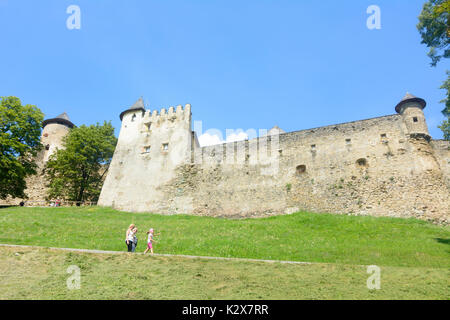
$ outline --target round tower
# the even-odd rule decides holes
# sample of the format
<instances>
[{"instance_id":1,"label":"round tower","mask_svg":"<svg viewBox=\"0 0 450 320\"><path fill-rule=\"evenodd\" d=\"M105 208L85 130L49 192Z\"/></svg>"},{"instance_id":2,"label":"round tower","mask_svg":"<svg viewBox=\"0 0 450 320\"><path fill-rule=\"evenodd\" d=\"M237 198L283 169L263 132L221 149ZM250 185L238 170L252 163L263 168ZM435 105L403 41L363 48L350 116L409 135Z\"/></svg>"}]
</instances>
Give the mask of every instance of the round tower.
<instances>
[{"instance_id":1,"label":"round tower","mask_svg":"<svg viewBox=\"0 0 450 320\"><path fill-rule=\"evenodd\" d=\"M43 128L41 139L41 143L44 147L40 160L44 163L48 161L49 157L59 148L62 148L62 143L63 137L67 135L70 129L75 126L70 120L66 112L65 112L54 118L44 120L42 124Z\"/></svg>"},{"instance_id":2,"label":"round tower","mask_svg":"<svg viewBox=\"0 0 450 320\"><path fill-rule=\"evenodd\" d=\"M134 112L133 116L137 113L141 112L142 114L145 113L145 108L143 98L141 97L128 109L120 113L120 120L122 121L124 116L129 113L130 113Z\"/></svg>"},{"instance_id":3,"label":"round tower","mask_svg":"<svg viewBox=\"0 0 450 320\"><path fill-rule=\"evenodd\" d=\"M395 108L396 112L402 115L405 124L408 132L411 137L422 137L428 140L431 138L428 129L423 111L426 106L426 102L424 99L416 97L408 92L403 99L399 102Z\"/></svg>"}]
</instances>

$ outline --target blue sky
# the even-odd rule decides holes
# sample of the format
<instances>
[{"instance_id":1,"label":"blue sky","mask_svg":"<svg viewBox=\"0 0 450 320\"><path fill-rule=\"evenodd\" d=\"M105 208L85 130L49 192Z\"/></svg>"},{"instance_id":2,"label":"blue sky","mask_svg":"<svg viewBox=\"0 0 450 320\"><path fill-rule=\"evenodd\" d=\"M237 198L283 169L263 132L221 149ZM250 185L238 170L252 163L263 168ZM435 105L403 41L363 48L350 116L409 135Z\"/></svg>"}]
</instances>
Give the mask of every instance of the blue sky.
<instances>
[{"instance_id":1,"label":"blue sky","mask_svg":"<svg viewBox=\"0 0 450 320\"><path fill-rule=\"evenodd\" d=\"M440 100L444 98L444 91L439 88L446 76L445 69L450 69L448 61L441 62L437 68L432 68L416 27L418 16L425 0L357 0L287 1L249 0L233 1L196 0L170 1L128 0L124 1L102 0L29 0L0 0L0 30L2 42L0 53L0 96L18 96L23 103L36 104L49 118L66 111L76 125L112 120L117 135L120 127L119 114L142 95L151 110L188 103L192 105L193 119L203 121L203 131L210 128L227 129L270 128L276 124L287 131L292 131L392 114L395 106L407 91L425 99L428 104L425 111L431 135L435 138L442 138L442 132L436 127L442 120ZM74 4L81 8L81 30L70 30L66 27L67 7ZM381 30L368 30L366 8L373 3L381 8Z\"/></svg>"}]
</instances>

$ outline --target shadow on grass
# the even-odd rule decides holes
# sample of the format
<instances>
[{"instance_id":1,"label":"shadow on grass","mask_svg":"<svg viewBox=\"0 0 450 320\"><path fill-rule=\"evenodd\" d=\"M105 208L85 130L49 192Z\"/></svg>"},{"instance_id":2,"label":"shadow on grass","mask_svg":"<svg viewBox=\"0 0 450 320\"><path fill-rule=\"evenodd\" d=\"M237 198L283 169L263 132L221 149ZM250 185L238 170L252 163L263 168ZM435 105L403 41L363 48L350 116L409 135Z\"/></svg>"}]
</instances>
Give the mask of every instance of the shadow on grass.
<instances>
[{"instance_id":1,"label":"shadow on grass","mask_svg":"<svg viewBox=\"0 0 450 320\"><path fill-rule=\"evenodd\" d=\"M19 207L16 205L0 205L0 209L2 209L14 207Z\"/></svg>"},{"instance_id":2,"label":"shadow on grass","mask_svg":"<svg viewBox=\"0 0 450 320\"><path fill-rule=\"evenodd\" d=\"M450 245L450 239L439 238L435 238L435 239L437 242L445 244Z\"/></svg>"}]
</instances>

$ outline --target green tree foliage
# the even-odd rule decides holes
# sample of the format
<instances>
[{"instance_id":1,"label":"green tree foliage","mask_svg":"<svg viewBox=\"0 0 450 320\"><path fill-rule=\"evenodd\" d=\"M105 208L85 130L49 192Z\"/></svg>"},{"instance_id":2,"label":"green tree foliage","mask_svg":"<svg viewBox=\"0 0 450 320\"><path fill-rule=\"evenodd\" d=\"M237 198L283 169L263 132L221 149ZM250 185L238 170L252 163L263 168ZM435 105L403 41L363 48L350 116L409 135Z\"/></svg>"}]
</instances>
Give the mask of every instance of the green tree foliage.
<instances>
[{"instance_id":1,"label":"green tree foliage","mask_svg":"<svg viewBox=\"0 0 450 320\"><path fill-rule=\"evenodd\" d=\"M114 129L110 122L104 122L103 126L98 124L87 126L83 125L77 128L72 129L67 136L63 139L64 149L59 150L51 156L46 166L46 171L49 182L48 198L61 198L73 201L97 201L100 193L104 176L108 168L113 155L117 140L114 134Z\"/></svg>"},{"instance_id":2,"label":"green tree foliage","mask_svg":"<svg viewBox=\"0 0 450 320\"><path fill-rule=\"evenodd\" d=\"M446 140L450 141L450 119L448 116L446 121L445 119L440 126L438 126L443 132L444 136L444 140Z\"/></svg>"},{"instance_id":3,"label":"green tree foliage","mask_svg":"<svg viewBox=\"0 0 450 320\"><path fill-rule=\"evenodd\" d=\"M447 70L447 74L448 78L447 79L441 87L442 89L446 89L447 91L447 97L446 99L442 101L446 105L444 109L442 112L445 117L447 117L447 119L443 121L439 128L443 131L444 137L445 140L449 140L450 142L450 72L448 71Z\"/></svg>"},{"instance_id":4,"label":"green tree foliage","mask_svg":"<svg viewBox=\"0 0 450 320\"><path fill-rule=\"evenodd\" d=\"M417 27L422 37L422 44L426 44L430 49L428 54L432 61L430 65L435 66L440 61L442 57L448 58L450 55L450 24L449 20L450 10L450 1L446 0L430 0L424 4L422 11L419 17L419 22Z\"/></svg>"},{"instance_id":5,"label":"green tree foliage","mask_svg":"<svg viewBox=\"0 0 450 320\"><path fill-rule=\"evenodd\" d=\"M450 71L447 71L447 79L440 88L446 90L447 90L447 98L441 101L443 103L445 103L445 107L442 111L443 115L449 117L450 115Z\"/></svg>"},{"instance_id":6,"label":"green tree foliage","mask_svg":"<svg viewBox=\"0 0 450 320\"><path fill-rule=\"evenodd\" d=\"M8 196L24 198L26 186L25 178L30 175L35 173L36 166L34 163L33 158L42 147L40 143L41 125L43 118L43 114L40 109L33 105L28 105L22 106L20 99L16 97L11 96L9 97L0 97L0 198L4 199Z\"/></svg>"},{"instance_id":7,"label":"green tree foliage","mask_svg":"<svg viewBox=\"0 0 450 320\"><path fill-rule=\"evenodd\" d=\"M424 4L422 11L419 17L419 22L417 27L422 37L422 44L426 44L430 49L428 55L432 60L431 65L435 67L441 59L450 57L450 22L449 18L450 12L450 0L430 0ZM447 91L446 98L441 102L445 103L445 107L442 111L443 115L448 118L438 127L444 132L444 139L450 140L449 124L450 120L450 72L447 70L447 79L440 88Z\"/></svg>"}]
</instances>

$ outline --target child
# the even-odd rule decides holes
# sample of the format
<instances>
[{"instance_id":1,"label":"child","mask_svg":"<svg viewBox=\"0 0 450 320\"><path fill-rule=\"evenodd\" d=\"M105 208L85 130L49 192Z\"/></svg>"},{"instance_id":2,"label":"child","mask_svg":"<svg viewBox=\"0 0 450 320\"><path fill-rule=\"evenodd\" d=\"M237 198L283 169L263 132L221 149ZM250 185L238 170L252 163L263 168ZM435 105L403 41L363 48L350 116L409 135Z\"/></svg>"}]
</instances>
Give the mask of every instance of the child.
<instances>
[{"instance_id":1,"label":"child","mask_svg":"<svg viewBox=\"0 0 450 320\"><path fill-rule=\"evenodd\" d=\"M138 241L137 236L138 229L135 227L132 231L133 236L132 245L132 252L135 252L137 244Z\"/></svg>"},{"instance_id":2,"label":"child","mask_svg":"<svg viewBox=\"0 0 450 320\"><path fill-rule=\"evenodd\" d=\"M153 242L157 242L158 241L154 240L154 232L153 228L150 228L148 232L147 231L148 237L148 241L147 248L144 252L145 255L150 249L150 251L153 256ZM159 232L158 235L160 234Z\"/></svg>"}]
</instances>

